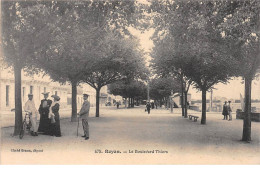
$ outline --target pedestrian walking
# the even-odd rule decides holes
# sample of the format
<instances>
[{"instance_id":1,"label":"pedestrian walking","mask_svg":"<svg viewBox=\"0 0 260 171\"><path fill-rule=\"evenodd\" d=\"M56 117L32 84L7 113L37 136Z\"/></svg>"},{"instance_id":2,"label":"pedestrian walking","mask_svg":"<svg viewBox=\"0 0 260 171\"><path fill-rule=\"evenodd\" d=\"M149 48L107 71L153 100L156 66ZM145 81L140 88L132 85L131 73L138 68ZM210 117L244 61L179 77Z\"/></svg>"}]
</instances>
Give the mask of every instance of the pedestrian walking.
<instances>
[{"instance_id":1,"label":"pedestrian walking","mask_svg":"<svg viewBox=\"0 0 260 171\"><path fill-rule=\"evenodd\" d=\"M153 101L152 103L151 101L151 108L154 109L154 105L155 106Z\"/></svg>"},{"instance_id":2,"label":"pedestrian walking","mask_svg":"<svg viewBox=\"0 0 260 171\"><path fill-rule=\"evenodd\" d=\"M149 115L150 113L151 105L149 101L146 105L146 109L148 112Z\"/></svg>"},{"instance_id":3,"label":"pedestrian walking","mask_svg":"<svg viewBox=\"0 0 260 171\"><path fill-rule=\"evenodd\" d=\"M33 99L33 94L28 94L28 100L25 104L24 109L25 112L29 112L30 114L30 120L32 125L32 129L31 134L33 136L38 136L37 130L37 126L36 121L37 123L37 117L38 111L35 106Z\"/></svg>"},{"instance_id":4,"label":"pedestrian walking","mask_svg":"<svg viewBox=\"0 0 260 171\"><path fill-rule=\"evenodd\" d=\"M50 130L50 135L52 136L61 137L60 120L59 110L60 104L59 105L60 97L56 95L52 95L51 98L52 96L54 100L50 108L50 110L49 117L51 121Z\"/></svg>"},{"instance_id":5,"label":"pedestrian walking","mask_svg":"<svg viewBox=\"0 0 260 171\"><path fill-rule=\"evenodd\" d=\"M155 101L155 107L157 110L158 103L159 102Z\"/></svg>"},{"instance_id":6,"label":"pedestrian walking","mask_svg":"<svg viewBox=\"0 0 260 171\"><path fill-rule=\"evenodd\" d=\"M51 123L49 117L50 107L52 103L52 100L48 99L49 93L50 92L45 92L47 93L41 93L44 95L44 99L40 101L42 102L41 103L39 107L40 119L39 125L38 132L40 132L46 135L48 135L50 132L50 125Z\"/></svg>"},{"instance_id":7,"label":"pedestrian walking","mask_svg":"<svg viewBox=\"0 0 260 171\"><path fill-rule=\"evenodd\" d=\"M222 116L223 114L224 116L223 120L227 120L228 118L228 107L227 102L226 100L223 106Z\"/></svg>"},{"instance_id":8,"label":"pedestrian walking","mask_svg":"<svg viewBox=\"0 0 260 171\"><path fill-rule=\"evenodd\" d=\"M82 123L84 134L82 137L86 138L84 139L87 140L89 139L89 126L88 121L90 106L90 102L88 100L88 96L90 95L86 94L83 94L84 103L82 105L80 112L78 114L82 121Z\"/></svg>"},{"instance_id":9,"label":"pedestrian walking","mask_svg":"<svg viewBox=\"0 0 260 171\"><path fill-rule=\"evenodd\" d=\"M229 121L233 120L232 119L232 114L231 101L228 101L228 107Z\"/></svg>"},{"instance_id":10,"label":"pedestrian walking","mask_svg":"<svg viewBox=\"0 0 260 171\"><path fill-rule=\"evenodd\" d=\"M116 102L117 108L118 109L120 104L118 103L120 102Z\"/></svg>"}]
</instances>

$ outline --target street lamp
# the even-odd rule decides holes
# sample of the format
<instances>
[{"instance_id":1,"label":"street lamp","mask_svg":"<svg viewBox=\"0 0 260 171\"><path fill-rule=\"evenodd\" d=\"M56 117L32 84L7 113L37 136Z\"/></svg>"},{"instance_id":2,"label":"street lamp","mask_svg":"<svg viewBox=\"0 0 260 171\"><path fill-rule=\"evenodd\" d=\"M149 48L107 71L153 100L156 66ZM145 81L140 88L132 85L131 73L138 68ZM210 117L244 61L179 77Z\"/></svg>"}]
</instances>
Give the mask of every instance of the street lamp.
<instances>
[{"instance_id":1,"label":"street lamp","mask_svg":"<svg viewBox=\"0 0 260 171\"><path fill-rule=\"evenodd\" d=\"M149 88L150 90L149 85L149 81L148 79L147 86L147 101L150 102L150 91Z\"/></svg>"}]
</instances>

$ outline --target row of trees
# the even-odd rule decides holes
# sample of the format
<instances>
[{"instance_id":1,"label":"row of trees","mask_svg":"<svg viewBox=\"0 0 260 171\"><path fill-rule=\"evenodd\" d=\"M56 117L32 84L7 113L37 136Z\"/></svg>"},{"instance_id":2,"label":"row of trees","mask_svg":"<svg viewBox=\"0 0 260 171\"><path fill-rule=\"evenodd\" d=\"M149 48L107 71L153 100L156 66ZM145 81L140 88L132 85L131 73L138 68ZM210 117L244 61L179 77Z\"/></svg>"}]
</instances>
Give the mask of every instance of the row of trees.
<instances>
[{"instance_id":1,"label":"row of trees","mask_svg":"<svg viewBox=\"0 0 260 171\"><path fill-rule=\"evenodd\" d=\"M129 107L134 107L134 101L140 101L146 99L147 93L147 88L144 82L143 81L124 79L125 80L118 81L109 85L108 88L108 89L111 94L118 96L116 95L122 96L125 100L125 106L127 106L126 101L127 103L127 98L129 103L128 106Z\"/></svg>"},{"instance_id":2,"label":"row of trees","mask_svg":"<svg viewBox=\"0 0 260 171\"><path fill-rule=\"evenodd\" d=\"M109 92L114 95L118 95L121 96L126 99L129 99L129 107L133 107L133 103L131 103L135 100L139 101L144 100L148 100L147 94L148 92L148 85L149 87L149 94L150 98L155 100L158 101L166 103L169 102L169 98L172 94L181 92L180 89L180 82L171 78L162 78L158 77L160 78L155 78L145 82L141 80L136 80L126 79L118 81L109 85L108 86Z\"/></svg>"},{"instance_id":3,"label":"row of trees","mask_svg":"<svg viewBox=\"0 0 260 171\"><path fill-rule=\"evenodd\" d=\"M159 77L171 77L174 85L162 79L151 81L148 85L152 84L151 95L155 98L162 98L177 90L180 82L180 87L184 103L182 112L184 117L187 117L186 101L189 88L192 85L202 92L202 113L201 124L206 124L206 93L218 83L226 83L232 76L242 76L245 80L245 110L246 116L244 120L243 141L251 141L251 85L252 81L259 71L260 57L259 58L260 2L256 0L240 1L229 0L221 1L215 0L209 1L157 0L151 1L150 5L141 5L135 1L126 1L117 0L113 1L88 1L78 2L70 1L66 2L62 1L2 1L2 45L4 54L3 58L8 65L13 67L15 76L15 135L20 131L22 120L21 87L21 69L36 72L43 72L50 75L52 79L63 83L68 82L72 85L72 121L76 120L77 107L76 103L77 85L84 82L96 89L97 95L97 101L96 116L99 117L99 94L102 87L120 80L122 81L111 85L110 90L114 89L114 94L120 95L126 98L141 98L146 91L144 83L139 80L144 80L148 74L143 58L143 52L139 50L137 42L127 29L131 26L141 29L151 27L156 30L153 38L155 46L151 54L152 58L152 66ZM135 86L142 87L138 91Z\"/></svg>"},{"instance_id":4,"label":"row of trees","mask_svg":"<svg viewBox=\"0 0 260 171\"><path fill-rule=\"evenodd\" d=\"M76 101L77 85L83 82L88 84L96 89L96 117L99 117L99 99L100 89L104 86L124 78L141 79L145 77L147 72L143 58L143 52L139 49L139 45L132 35L130 35L126 28L136 23L137 19L135 15L137 10L135 2L131 1L113 1L109 2L101 1L86 1L80 2L70 1L66 2L56 1L23 1L19 2L9 1L2 1L2 36L4 56L6 63L14 69L15 81L15 126L14 135L17 135L20 131L22 120L21 85L21 69L33 71L33 73L42 72L49 75L53 80L63 83L69 82L72 87L72 114L71 121L76 121L77 105Z\"/></svg>"},{"instance_id":5,"label":"row of trees","mask_svg":"<svg viewBox=\"0 0 260 171\"><path fill-rule=\"evenodd\" d=\"M181 85L179 80L171 78L171 77L160 77L152 79L149 83L149 89L150 97L160 103L159 104L160 106L163 102L168 109L168 105L170 102L170 96L171 96L176 93L180 93L181 91Z\"/></svg>"},{"instance_id":6,"label":"row of trees","mask_svg":"<svg viewBox=\"0 0 260 171\"><path fill-rule=\"evenodd\" d=\"M151 12L153 23L152 27L156 30L154 36L155 47L151 55L153 58L152 65L158 75L165 76L165 75L180 79L182 83L182 91L187 93L188 89L191 84L202 92L202 113L201 124L206 124L206 92L214 88L217 83L226 83L233 76L242 76L245 80L245 114L242 141L251 141L251 120L250 116L251 110L251 83L258 72L260 62L259 51L259 28L260 2L256 0L242 1L233 1L229 0L223 1L185 1L177 0L173 1L163 0L152 1L148 12Z\"/></svg>"}]
</instances>

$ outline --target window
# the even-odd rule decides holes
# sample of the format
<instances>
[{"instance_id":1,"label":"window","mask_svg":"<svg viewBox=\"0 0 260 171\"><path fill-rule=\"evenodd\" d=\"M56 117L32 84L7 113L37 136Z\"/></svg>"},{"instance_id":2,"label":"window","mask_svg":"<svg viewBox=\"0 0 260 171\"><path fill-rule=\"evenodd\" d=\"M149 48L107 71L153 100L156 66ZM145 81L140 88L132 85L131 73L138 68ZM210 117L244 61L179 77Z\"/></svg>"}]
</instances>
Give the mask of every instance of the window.
<instances>
[{"instance_id":1,"label":"window","mask_svg":"<svg viewBox=\"0 0 260 171\"><path fill-rule=\"evenodd\" d=\"M30 94L33 94L33 86L30 86Z\"/></svg>"},{"instance_id":2,"label":"window","mask_svg":"<svg viewBox=\"0 0 260 171\"><path fill-rule=\"evenodd\" d=\"M6 84L6 106L9 106L9 89L10 89L8 84L7 86Z\"/></svg>"}]
</instances>

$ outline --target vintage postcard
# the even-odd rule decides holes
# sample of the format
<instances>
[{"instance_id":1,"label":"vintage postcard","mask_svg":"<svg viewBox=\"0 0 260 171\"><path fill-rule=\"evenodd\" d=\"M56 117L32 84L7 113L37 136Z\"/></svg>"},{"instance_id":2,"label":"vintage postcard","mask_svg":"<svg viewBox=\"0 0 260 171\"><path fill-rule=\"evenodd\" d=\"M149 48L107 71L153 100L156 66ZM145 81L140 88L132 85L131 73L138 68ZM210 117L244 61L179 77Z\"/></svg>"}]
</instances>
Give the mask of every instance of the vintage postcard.
<instances>
[{"instance_id":1,"label":"vintage postcard","mask_svg":"<svg viewBox=\"0 0 260 171\"><path fill-rule=\"evenodd\" d=\"M0 65L0 165L260 165L260 160L260 42L260 1L254 0L83 0L1 0L1 42Z\"/></svg>"}]
</instances>

